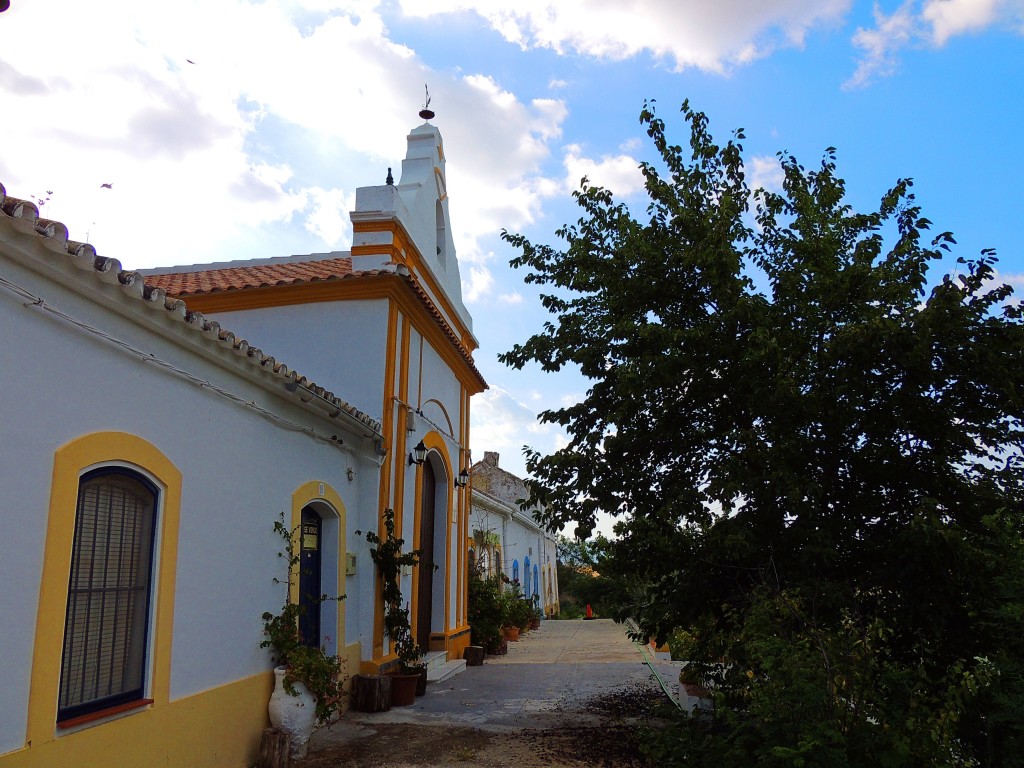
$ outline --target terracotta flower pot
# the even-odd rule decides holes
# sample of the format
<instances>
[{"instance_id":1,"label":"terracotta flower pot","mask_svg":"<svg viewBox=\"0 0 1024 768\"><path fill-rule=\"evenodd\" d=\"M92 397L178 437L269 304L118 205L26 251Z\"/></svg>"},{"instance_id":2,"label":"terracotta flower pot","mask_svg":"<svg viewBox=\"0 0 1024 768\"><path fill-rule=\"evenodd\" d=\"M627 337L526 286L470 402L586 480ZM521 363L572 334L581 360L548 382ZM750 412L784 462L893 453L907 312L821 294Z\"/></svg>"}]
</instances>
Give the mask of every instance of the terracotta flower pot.
<instances>
[{"instance_id":1,"label":"terracotta flower pot","mask_svg":"<svg viewBox=\"0 0 1024 768\"><path fill-rule=\"evenodd\" d=\"M520 631L518 627L505 627L504 630L505 639L509 641L519 641Z\"/></svg>"}]
</instances>

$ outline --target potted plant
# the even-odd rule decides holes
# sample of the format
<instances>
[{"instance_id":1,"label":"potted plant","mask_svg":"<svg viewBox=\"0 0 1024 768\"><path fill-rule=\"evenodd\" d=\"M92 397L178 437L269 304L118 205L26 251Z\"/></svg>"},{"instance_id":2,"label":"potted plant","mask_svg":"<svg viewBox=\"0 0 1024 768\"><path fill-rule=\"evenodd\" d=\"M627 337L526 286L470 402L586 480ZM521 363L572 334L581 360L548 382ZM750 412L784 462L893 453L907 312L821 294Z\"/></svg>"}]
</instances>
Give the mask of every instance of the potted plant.
<instances>
[{"instance_id":1,"label":"potted plant","mask_svg":"<svg viewBox=\"0 0 1024 768\"><path fill-rule=\"evenodd\" d=\"M478 564L469 575L468 590L467 617L471 632L471 645L483 647L488 653L497 653L503 638L503 626L505 622L505 611L502 599L502 587L498 578L487 576Z\"/></svg>"},{"instance_id":2,"label":"potted plant","mask_svg":"<svg viewBox=\"0 0 1024 768\"><path fill-rule=\"evenodd\" d=\"M291 587L299 557L294 545L296 530L289 530L282 519L275 522L274 528L284 541L284 549L280 555L288 562L288 578L283 582L275 577L275 583L286 583L288 598L279 613L264 612L262 616L265 638L259 646L272 648L275 667L275 687L268 709L272 725L291 736L290 754L294 758L305 757L309 738L314 726L328 723L344 705L344 661L335 655L330 655L321 647L303 644L298 625L303 608L291 601ZM333 598L323 595L320 600L344 599L344 595Z\"/></svg>"},{"instance_id":3,"label":"potted plant","mask_svg":"<svg viewBox=\"0 0 1024 768\"><path fill-rule=\"evenodd\" d=\"M513 617L515 609L515 596L511 590L506 589L502 591L501 597L502 615L502 630L505 641L518 641L519 637L519 628L514 622Z\"/></svg>"},{"instance_id":4,"label":"potted plant","mask_svg":"<svg viewBox=\"0 0 1024 768\"><path fill-rule=\"evenodd\" d=\"M506 626L518 630L517 635L528 629L530 621L531 611L530 605L524 597L518 581L513 581L511 590L507 591L508 602Z\"/></svg>"},{"instance_id":5,"label":"potted plant","mask_svg":"<svg viewBox=\"0 0 1024 768\"><path fill-rule=\"evenodd\" d=\"M530 615L529 628L532 630L536 630L540 628L540 625L542 614L539 603L539 596L535 593L531 598L529 605L530 609Z\"/></svg>"},{"instance_id":6,"label":"potted plant","mask_svg":"<svg viewBox=\"0 0 1024 768\"><path fill-rule=\"evenodd\" d=\"M405 566L414 566L420 563L421 552L417 549L402 553L404 539L395 536L394 511L389 508L384 511L385 534L383 538L373 531L365 531L365 538L371 544L370 555L376 565L383 583L383 597L385 608L384 629L398 658L398 668L392 672L392 705L401 706L413 703L419 681L425 678L425 669L420 662L424 654L412 635L408 604L403 605L403 597L400 586L401 569Z\"/></svg>"}]
</instances>

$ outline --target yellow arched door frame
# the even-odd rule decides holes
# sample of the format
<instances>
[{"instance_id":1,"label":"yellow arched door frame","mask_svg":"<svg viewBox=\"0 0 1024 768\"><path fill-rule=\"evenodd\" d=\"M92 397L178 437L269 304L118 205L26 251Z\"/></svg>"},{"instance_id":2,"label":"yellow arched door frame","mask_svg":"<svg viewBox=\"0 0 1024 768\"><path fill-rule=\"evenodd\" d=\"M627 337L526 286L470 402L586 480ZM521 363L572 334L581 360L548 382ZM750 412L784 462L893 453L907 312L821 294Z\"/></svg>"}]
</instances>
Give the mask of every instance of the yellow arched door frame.
<instances>
[{"instance_id":1,"label":"yellow arched door frame","mask_svg":"<svg viewBox=\"0 0 1024 768\"><path fill-rule=\"evenodd\" d=\"M446 442L439 432L431 430L422 439L427 451L427 462L432 454L436 454L442 463L446 475L444 485L446 489L445 520L444 597L444 624L443 631L447 632L450 625L450 597L452 566L450 562L452 532L451 527L452 511L455 498L454 476ZM422 465L416 467L414 502L413 549L419 549L423 494ZM418 614L418 589L413 587L410 611L413 635L417 634ZM413 568L413 586L418 584L420 565ZM460 549L457 567L462 567L462 553ZM435 508L435 522L437 517L437 512Z\"/></svg>"},{"instance_id":2,"label":"yellow arched door frame","mask_svg":"<svg viewBox=\"0 0 1024 768\"><path fill-rule=\"evenodd\" d=\"M298 547L301 527L301 512L306 506L319 502L324 504L334 512L338 520L338 531L337 574L334 588L326 592L330 596L337 596L345 594L345 588L347 549L347 510L339 494L332 486L322 481L309 481L298 488L292 495L291 526L294 547ZM345 614L344 605L338 604L337 609L336 635L337 651L340 655L345 645ZM299 599L299 563L292 564L289 582L289 592L290 600L297 603Z\"/></svg>"}]
</instances>

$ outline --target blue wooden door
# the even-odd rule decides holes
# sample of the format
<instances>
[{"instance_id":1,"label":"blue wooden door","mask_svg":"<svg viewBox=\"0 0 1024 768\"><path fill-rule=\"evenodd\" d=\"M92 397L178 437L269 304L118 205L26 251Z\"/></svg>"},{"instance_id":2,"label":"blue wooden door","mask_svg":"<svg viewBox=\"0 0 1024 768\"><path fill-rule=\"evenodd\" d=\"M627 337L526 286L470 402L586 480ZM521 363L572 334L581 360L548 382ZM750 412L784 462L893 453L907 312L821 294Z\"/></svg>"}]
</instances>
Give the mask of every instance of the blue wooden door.
<instances>
[{"instance_id":1,"label":"blue wooden door","mask_svg":"<svg viewBox=\"0 0 1024 768\"><path fill-rule=\"evenodd\" d=\"M315 647L320 646L322 593L321 576L321 518L312 508L306 507L302 510L301 521L300 544L299 602L300 608L299 628L302 641L306 646Z\"/></svg>"}]
</instances>

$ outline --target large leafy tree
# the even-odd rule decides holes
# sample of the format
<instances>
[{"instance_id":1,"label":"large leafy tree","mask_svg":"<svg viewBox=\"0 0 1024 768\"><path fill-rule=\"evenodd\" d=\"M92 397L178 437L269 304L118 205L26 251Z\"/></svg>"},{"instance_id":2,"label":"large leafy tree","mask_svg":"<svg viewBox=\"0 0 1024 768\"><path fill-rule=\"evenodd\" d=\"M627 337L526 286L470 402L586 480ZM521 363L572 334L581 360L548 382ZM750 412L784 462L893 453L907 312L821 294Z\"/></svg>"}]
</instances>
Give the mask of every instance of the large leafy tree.
<instances>
[{"instance_id":1,"label":"large leafy tree","mask_svg":"<svg viewBox=\"0 0 1024 768\"><path fill-rule=\"evenodd\" d=\"M1011 764L1023 746L1020 723L1024 582L1021 421L1024 404L1024 324L1009 288L995 281L993 252L957 262L957 273L931 280L927 269L956 244L950 232L925 236L930 228L904 179L883 195L877 211L859 214L850 207L830 148L819 167L807 169L791 156L779 155L785 177L782 193L747 188L740 132L720 146L708 132L706 117L684 104L681 112L690 129L689 150L672 144L651 103L640 114L661 161L642 165L649 202L645 216L636 216L606 190L585 184L574 194L583 216L557 232L559 248L504 234L522 253L511 262L543 289L542 301L552 316L540 332L501 356L512 367L538 362L547 372L575 366L592 383L583 402L540 415L568 432L569 445L551 455L527 454L534 495L552 527L574 521L585 534L602 511L618 516L615 558L648 585L644 595L625 608L648 634L664 637L680 626L697 632L703 681L718 691L713 728L686 731L687 764L723 764L834 765Z\"/></svg>"}]
</instances>

